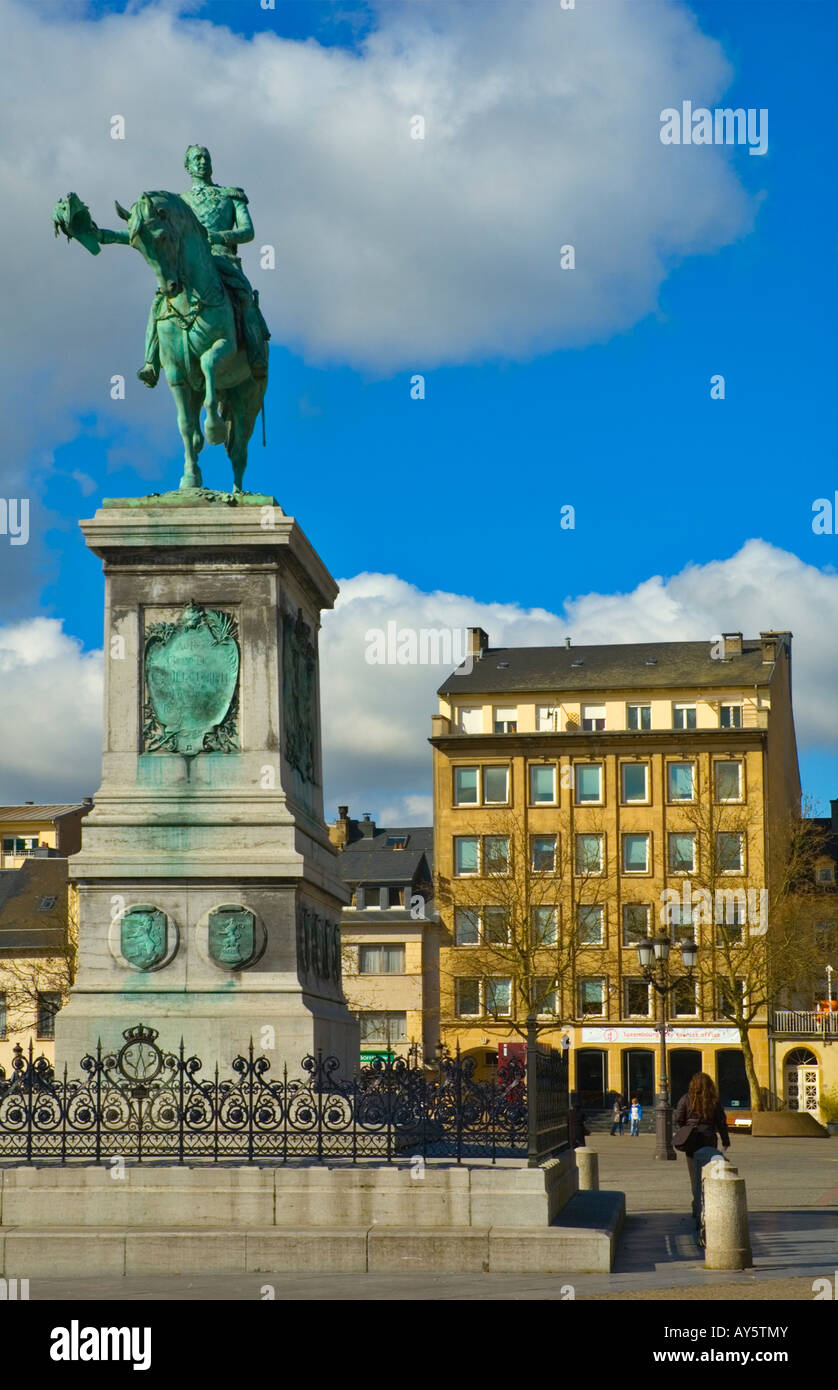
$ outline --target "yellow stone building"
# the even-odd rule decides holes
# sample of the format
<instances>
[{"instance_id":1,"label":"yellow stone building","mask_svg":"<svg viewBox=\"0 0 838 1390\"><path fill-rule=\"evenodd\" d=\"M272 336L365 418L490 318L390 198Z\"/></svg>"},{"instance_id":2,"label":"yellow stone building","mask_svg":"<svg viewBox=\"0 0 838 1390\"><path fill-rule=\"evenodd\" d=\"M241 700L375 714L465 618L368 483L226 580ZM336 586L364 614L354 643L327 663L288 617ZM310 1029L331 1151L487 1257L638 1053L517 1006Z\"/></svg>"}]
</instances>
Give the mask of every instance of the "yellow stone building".
<instances>
[{"instance_id":1,"label":"yellow stone building","mask_svg":"<svg viewBox=\"0 0 838 1390\"><path fill-rule=\"evenodd\" d=\"M433 909L432 848L433 835L430 827L382 828L366 814L360 821L349 816L347 806L340 806L336 823L330 826L330 837L340 851L338 869L351 897L342 914L342 977L347 1004L360 1022L361 1062L367 1063L378 1057L403 1057L419 1062L432 1053L439 1036L439 937L437 920Z\"/></svg>"},{"instance_id":2,"label":"yellow stone building","mask_svg":"<svg viewBox=\"0 0 838 1390\"><path fill-rule=\"evenodd\" d=\"M0 1068L9 1078L16 1044L27 1057L31 1043L35 1057L43 1055L52 1063L54 1056L55 1015L66 1000L74 965L75 925L78 919L76 889L68 881L68 866L65 858L27 858L19 868L0 873Z\"/></svg>"},{"instance_id":3,"label":"yellow stone building","mask_svg":"<svg viewBox=\"0 0 838 1390\"><path fill-rule=\"evenodd\" d=\"M470 629L469 661L443 683L433 724L436 897L442 932L440 959L440 1030L443 1041L473 1054L482 1073L497 1063L498 1045L520 1040L531 1007L547 1040L571 1039L571 1082L588 1108L606 1105L614 1094L637 1095L649 1105L659 1084L655 998L638 964L637 942L669 923L674 973L681 974L678 941L695 938L700 948L696 982L682 984L669 1000L669 1074L676 1099L698 1068L716 1077L727 1110L748 1110L750 1099L738 1031L732 1026L722 987L707 978L724 942L752 939L777 872L784 830L800 809L800 789L791 700L791 634L767 631L751 641L734 632L708 641L494 649L482 629ZM763 1009L750 1033L759 1085L770 1087L768 1017Z\"/></svg>"}]
</instances>

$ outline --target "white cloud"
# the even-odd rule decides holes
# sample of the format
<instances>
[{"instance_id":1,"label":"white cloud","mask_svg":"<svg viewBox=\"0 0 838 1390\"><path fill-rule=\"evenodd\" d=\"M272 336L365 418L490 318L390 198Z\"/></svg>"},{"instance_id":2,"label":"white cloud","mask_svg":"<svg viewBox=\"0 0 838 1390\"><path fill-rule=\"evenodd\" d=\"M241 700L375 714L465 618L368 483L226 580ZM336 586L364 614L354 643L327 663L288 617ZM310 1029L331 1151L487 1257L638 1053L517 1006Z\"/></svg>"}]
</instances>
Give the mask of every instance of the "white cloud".
<instances>
[{"instance_id":1,"label":"white cloud","mask_svg":"<svg viewBox=\"0 0 838 1390\"><path fill-rule=\"evenodd\" d=\"M627 594L588 594L566 600L563 615L501 603L481 603L460 594L423 592L393 575L363 574L341 582L341 594L334 613L324 615L322 642L323 718L327 784L327 814L333 818L337 802L349 802L354 810L379 810L379 819L430 821L428 808L409 816L408 797L427 797L431 779L430 718L437 708L436 691L451 667L367 664L368 631L394 621L399 629L484 627L493 646L561 645L569 635L574 643L698 640L732 629L753 636L771 627L793 631L793 691L799 749L819 749L838 754L838 725L835 720L835 692L838 687L838 574L818 569L760 540L750 540L731 558L687 568L671 578L653 576Z\"/></svg>"},{"instance_id":2,"label":"white cloud","mask_svg":"<svg viewBox=\"0 0 838 1390\"><path fill-rule=\"evenodd\" d=\"M769 627L793 631L793 690L799 749L838 755L838 726L834 718L838 671L838 573L820 570L761 540L750 540L731 558L685 569L670 579L655 575L624 595L588 594L568 599L561 614L442 592L426 593L394 575L362 574L343 581L335 611L325 614L320 642L327 817L333 820L338 804L347 803L353 815L367 810L383 824L431 822L430 718L437 708L435 691L449 673L451 665L369 665L369 631L395 621L398 629L485 628L493 646L561 645L567 635L576 643L709 639L720 631L741 630L749 637ZM74 799L95 790L99 783L102 653L84 653L53 619L39 619L0 630L0 679L3 691L5 780L0 792L1 801Z\"/></svg>"},{"instance_id":3,"label":"white cloud","mask_svg":"<svg viewBox=\"0 0 838 1390\"><path fill-rule=\"evenodd\" d=\"M659 286L675 258L713 251L747 230L754 210L735 176L732 151L661 146L659 110L686 97L713 105L732 76L719 44L701 35L691 14L677 1L598 0L565 12L552 0L517 0L515 5L467 3L380 5L377 27L357 52L278 38L269 11L261 12L266 31L250 42L204 20L179 22L173 5L145 8L93 22L74 8L39 11L16 0L0 0L6 121L0 171L16 227L15 252L0 265L2 292L14 325L16 429L51 444L71 434L76 414L92 410L135 430L174 429L169 393L133 384L153 282L150 271L128 247L107 247L94 259L80 245L52 241L49 214L53 201L72 189L86 200L100 225L114 225L113 199L129 204L144 188L184 188L183 149L196 138L210 145L219 182L244 185L251 199L257 241L243 252L277 342L290 345L316 363L339 362L383 373L534 353L606 340L655 310ZM107 385L117 371L130 386L125 402L110 402ZM277 248L277 270L258 270L258 248L268 242ZM577 269L561 271L557 249L568 242L576 247ZM419 113L426 119L426 139L410 139L410 118ZM126 139L110 139L110 118L124 116Z\"/></svg>"},{"instance_id":4,"label":"white cloud","mask_svg":"<svg viewBox=\"0 0 838 1390\"><path fill-rule=\"evenodd\" d=\"M3 711L3 759L0 802L11 804L31 800L49 803L76 800L95 791L100 780L102 713L102 652L83 653L80 643L63 633L61 623L56 619L40 618L0 628L0 681Z\"/></svg>"}]
</instances>

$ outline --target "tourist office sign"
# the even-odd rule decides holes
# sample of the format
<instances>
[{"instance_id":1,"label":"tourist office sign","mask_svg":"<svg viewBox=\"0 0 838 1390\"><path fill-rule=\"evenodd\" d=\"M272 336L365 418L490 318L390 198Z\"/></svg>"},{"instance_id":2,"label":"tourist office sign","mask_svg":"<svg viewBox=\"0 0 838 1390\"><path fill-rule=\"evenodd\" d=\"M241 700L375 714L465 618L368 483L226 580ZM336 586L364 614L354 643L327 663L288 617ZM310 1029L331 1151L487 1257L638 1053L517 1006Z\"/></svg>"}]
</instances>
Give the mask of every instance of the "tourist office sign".
<instances>
[{"instance_id":1,"label":"tourist office sign","mask_svg":"<svg viewBox=\"0 0 838 1390\"><path fill-rule=\"evenodd\" d=\"M661 1031L655 1026L582 1026L582 1043L655 1043L659 1041ZM717 1027L666 1025L666 1040L671 1043L695 1043L739 1045L741 1041L738 1029L730 1027Z\"/></svg>"}]
</instances>

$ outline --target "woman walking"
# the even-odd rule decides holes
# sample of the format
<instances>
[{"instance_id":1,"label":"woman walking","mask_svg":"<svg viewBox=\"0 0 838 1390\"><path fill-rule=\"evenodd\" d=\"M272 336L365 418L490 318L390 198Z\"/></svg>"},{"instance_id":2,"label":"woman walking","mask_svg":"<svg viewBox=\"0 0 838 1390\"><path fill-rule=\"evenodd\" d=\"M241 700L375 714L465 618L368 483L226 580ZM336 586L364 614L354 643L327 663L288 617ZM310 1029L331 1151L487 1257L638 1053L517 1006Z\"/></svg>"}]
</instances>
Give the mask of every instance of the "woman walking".
<instances>
[{"instance_id":1,"label":"woman walking","mask_svg":"<svg viewBox=\"0 0 838 1390\"><path fill-rule=\"evenodd\" d=\"M725 1156L730 1144L729 1132L725 1116L720 1104L718 1092L712 1079L708 1074L699 1072L691 1078L687 1092L677 1102L674 1119L676 1129L673 1144L686 1155L693 1199L692 1212L696 1222L700 1224L701 1206L701 1171L705 1163L718 1154L717 1136L720 1136Z\"/></svg>"},{"instance_id":2,"label":"woman walking","mask_svg":"<svg viewBox=\"0 0 838 1390\"><path fill-rule=\"evenodd\" d=\"M622 1095L618 1095L615 1099L612 1108L612 1123L610 1133L613 1138L617 1130L622 1137L623 1131L623 1123L625 1111L625 1102Z\"/></svg>"}]
</instances>

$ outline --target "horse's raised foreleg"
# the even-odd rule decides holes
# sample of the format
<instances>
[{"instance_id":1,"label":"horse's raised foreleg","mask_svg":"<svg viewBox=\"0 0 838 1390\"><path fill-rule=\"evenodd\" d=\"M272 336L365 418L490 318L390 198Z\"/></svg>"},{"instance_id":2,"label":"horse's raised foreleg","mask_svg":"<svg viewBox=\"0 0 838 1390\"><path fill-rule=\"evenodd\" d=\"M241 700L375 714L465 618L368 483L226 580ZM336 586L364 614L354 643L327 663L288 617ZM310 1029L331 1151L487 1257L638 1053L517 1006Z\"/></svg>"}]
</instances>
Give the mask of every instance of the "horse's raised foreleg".
<instances>
[{"instance_id":1,"label":"horse's raised foreleg","mask_svg":"<svg viewBox=\"0 0 838 1390\"><path fill-rule=\"evenodd\" d=\"M177 410L178 426L184 442L184 473L179 485L181 489L202 486L202 475L197 462L197 457L203 442L200 430L200 395L187 383L170 386Z\"/></svg>"},{"instance_id":2,"label":"horse's raised foreleg","mask_svg":"<svg viewBox=\"0 0 838 1390\"><path fill-rule=\"evenodd\" d=\"M211 444L226 443L229 425L221 416L219 412L217 377L219 365L235 351L235 344L223 338L218 340L201 356L200 361L205 383L204 403L206 414L204 429L207 442Z\"/></svg>"}]
</instances>

